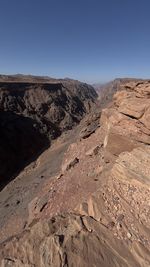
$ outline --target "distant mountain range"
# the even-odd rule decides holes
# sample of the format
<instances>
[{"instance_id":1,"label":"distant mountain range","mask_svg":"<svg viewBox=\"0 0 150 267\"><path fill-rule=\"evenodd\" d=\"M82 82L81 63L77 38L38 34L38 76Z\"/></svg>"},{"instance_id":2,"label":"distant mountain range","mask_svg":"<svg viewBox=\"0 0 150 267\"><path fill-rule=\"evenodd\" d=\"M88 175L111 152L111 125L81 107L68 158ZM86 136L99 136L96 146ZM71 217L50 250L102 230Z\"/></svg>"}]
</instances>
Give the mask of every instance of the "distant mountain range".
<instances>
[{"instance_id":1,"label":"distant mountain range","mask_svg":"<svg viewBox=\"0 0 150 267\"><path fill-rule=\"evenodd\" d=\"M20 74L8 75L2 75L1 73L0 78L0 82L25 82L42 83L48 83L62 81L70 81L68 80L72 81L74 79L70 79L66 77L67 78L61 79L62 78L58 79L47 76L43 76L29 75Z\"/></svg>"}]
</instances>

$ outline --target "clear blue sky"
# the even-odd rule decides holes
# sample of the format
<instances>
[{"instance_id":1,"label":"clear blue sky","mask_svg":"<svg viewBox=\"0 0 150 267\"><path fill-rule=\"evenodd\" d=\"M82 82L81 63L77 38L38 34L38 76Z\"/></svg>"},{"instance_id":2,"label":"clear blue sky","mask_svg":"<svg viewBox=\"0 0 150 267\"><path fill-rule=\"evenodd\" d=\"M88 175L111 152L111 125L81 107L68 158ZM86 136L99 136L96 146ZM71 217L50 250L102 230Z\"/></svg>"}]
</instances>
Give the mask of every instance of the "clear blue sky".
<instances>
[{"instance_id":1,"label":"clear blue sky","mask_svg":"<svg viewBox=\"0 0 150 267\"><path fill-rule=\"evenodd\" d=\"M150 0L0 0L0 73L7 74L19 73L41 75L48 75L54 77L69 77L93 83L94 82L105 81L110 80L116 77L150 77Z\"/></svg>"}]
</instances>

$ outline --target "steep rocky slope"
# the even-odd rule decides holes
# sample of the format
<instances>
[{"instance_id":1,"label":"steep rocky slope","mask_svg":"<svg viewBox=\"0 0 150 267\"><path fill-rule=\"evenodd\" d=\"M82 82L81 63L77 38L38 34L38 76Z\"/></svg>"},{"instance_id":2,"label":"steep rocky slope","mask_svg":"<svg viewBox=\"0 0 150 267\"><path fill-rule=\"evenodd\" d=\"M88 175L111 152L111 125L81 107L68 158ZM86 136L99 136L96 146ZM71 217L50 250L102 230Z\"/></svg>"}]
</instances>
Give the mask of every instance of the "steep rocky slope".
<instances>
[{"instance_id":1,"label":"steep rocky slope","mask_svg":"<svg viewBox=\"0 0 150 267\"><path fill-rule=\"evenodd\" d=\"M46 148L51 144L51 140L55 139L65 131L70 129L77 124L78 124L85 114L89 112L96 101L97 94L91 86L76 81L68 80L58 80L33 77L15 76L10 77L8 76L0 76L0 134L0 185L3 186L18 171L26 164L35 157L36 157Z\"/></svg>"},{"instance_id":2,"label":"steep rocky slope","mask_svg":"<svg viewBox=\"0 0 150 267\"><path fill-rule=\"evenodd\" d=\"M35 266L39 267L50 266L77 266L82 267L86 266L121 267L150 267L150 149L149 145L150 129L149 125L150 107L150 83L146 81L128 81L122 84L121 90L114 95L113 102L110 107L103 110L100 119L100 127L96 127L91 121L93 117L88 119L85 128L80 127L80 133L77 141L71 144L65 153L61 168L55 176L45 180L40 190L28 205L28 215L22 229L20 221L25 219L21 215L3 225L1 233L1 240L9 238L0 245L0 256L1 266L10 266L15 267L20 266ZM40 167L40 158L35 169Z\"/></svg>"}]
</instances>

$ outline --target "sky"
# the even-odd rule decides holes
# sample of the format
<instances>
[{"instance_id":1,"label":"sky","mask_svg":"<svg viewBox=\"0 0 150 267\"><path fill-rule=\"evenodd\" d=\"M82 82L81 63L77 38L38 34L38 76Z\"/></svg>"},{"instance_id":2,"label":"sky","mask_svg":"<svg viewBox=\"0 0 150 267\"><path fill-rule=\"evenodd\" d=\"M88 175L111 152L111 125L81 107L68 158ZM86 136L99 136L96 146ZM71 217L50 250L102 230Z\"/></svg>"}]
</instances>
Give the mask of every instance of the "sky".
<instances>
[{"instance_id":1,"label":"sky","mask_svg":"<svg viewBox=\"0 0 150 267\"><path fill-rule=\"evenodd\" d=\"M131 77L150 78L150 0L0 0L0 74L13 74L20 73L27 74L42 75L59 78L68 77L91 83L105 82L120 77Z\"/></svg>"}]
</instances>

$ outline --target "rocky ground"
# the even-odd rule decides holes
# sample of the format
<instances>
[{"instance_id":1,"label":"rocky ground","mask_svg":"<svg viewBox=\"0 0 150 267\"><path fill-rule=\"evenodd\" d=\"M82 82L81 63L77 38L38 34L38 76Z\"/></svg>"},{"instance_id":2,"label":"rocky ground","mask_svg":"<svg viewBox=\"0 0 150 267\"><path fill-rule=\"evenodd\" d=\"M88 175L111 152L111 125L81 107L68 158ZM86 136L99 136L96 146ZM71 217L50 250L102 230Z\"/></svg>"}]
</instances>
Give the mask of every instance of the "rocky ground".
<instances>
[{"instance_id":1,"label":"rocky ground","mask_svg":"<svg viewBox=\"0 0 150 267\"><path fill-rule=\"evenodd\" d=\"M1 266L21 267L68 266L89 267L93 266L116 267L146 267L150 266L150 142L150 127L149 123L150 111L150 85L149 81L126 80L120 87L109 106L100 112L89 114L74 130L62 135L52 147L46 151L34 162L21 172L19 176L2 190L0 197L1 201L1 212L4 216L1 220L1 233L0 258ZM15 191L13 195L12 187Z\"/></svg>"}]
</instances>

